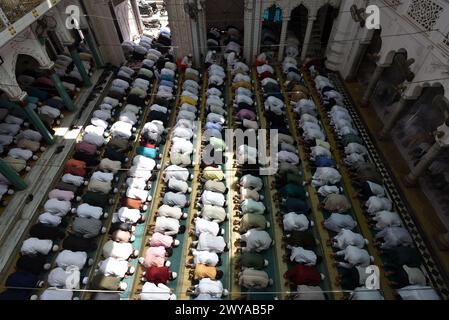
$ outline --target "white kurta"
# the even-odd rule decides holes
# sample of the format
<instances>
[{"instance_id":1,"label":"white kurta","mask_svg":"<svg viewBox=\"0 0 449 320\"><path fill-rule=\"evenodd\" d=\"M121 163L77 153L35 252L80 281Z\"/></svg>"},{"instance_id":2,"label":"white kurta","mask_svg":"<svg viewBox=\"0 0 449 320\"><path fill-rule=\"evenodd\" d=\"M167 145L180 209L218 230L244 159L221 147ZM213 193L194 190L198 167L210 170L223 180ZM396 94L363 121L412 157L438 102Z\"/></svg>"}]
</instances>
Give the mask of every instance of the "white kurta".
<instances>
[{"instance_id":1,"label":"white kurta","mask_svg":"<svg viewBox=\"0 0 449 320\"><path fill-rule=\"evenodd\" d=\"M217 280L212 280L208 278L203 278L205 279L201 279L195 289L195 293L196 295L203 294L208 294L212 296L212 297L216 297L221 298L223 294L223 285L221 281Z\"/></svg>"},{"instance_id":2,"label":"white kurta","mask_svg":"<svg viewBox=\"0 0 449 320\"><path fill-rule=\"evenodd\" d=\"M75 266L70 266L65 269L58 267L50 271L48 275L47 282L48 280L48 285L52 287L56 287L68 289L79 289L80 279L80 270Z\"/></svg>"},{"instance_id":3,"label":"white kurta","mask_svg":"<svg viewBox=\"0 0 449 320\"><path fill-rule=\"evenodd\" d=\"M358 247L359 248L363 248L368 242L361 234L355 233L350 230L346 229L341 229L341 231L333 238L333 242L334 246L342 250L349 246L349 245Z\"/></svg>"},{"instance_id":4,"label":"white kurta","mask_svg":"<svg viewBox=\"0 0 449 320\"><path fill-rule=\"evenodd\" d=\"M108 240L104 245L102 251L103 256L106 258L112 257L118 260L125 260L129 259L131 255L132 255L134 250L132 244L130 243L121 243L113 241L114 240Z\"/></svg>"},{"instance_id":5,"label":"white kurta","mask_svg":"<svg viewBox=\"0 0 449 320\"><path fill-rule=\"evenodd\" d=\"M38 216L38 222L44 224L52 226L57 226L61 223L62 219L60 216L46 212Z\"/></svg>"},{"instance_id":6,"label":"white kurta","mask_svg":"<svg viewBox=\"0 0 449 320\"><path fill-rule=\"evenodd\" d=\"M103 214L103 208L90 205L86 203L82 203L76 210L76 212L79 217L89 218L100 219Z\"/></svg>"},{"instance_id":7,"label":"white kurta","mask_svg":"<svg viewBox=\"0 0 449 320\"><path fill-rule=\"evenodd\" d=\"M269 234L265 231L255 229L251 229L241 236L241 240L246 242L246 247L243 248L244 251L256 252L260 252L269 249L273 242Z\"/></svg>"},{"instance_id":8,"label":"white kurta","mask_svg":"<svg viewBox=\"0 0 449 320\"><path fill-rule=\"evenodd\" d=\"M336 213L332 213L330 217L324 221L324 225L327 229L338 233L342 229L346 229L351 230L355 228L357 224L357 222L349 215Z\"/></svg>"},{"instance_id":9,"label":"white kurta","mask_svg":"<svg viewBox=\"0 0 449 320\"><path fill-rule=\"evenodd\" d=\"M303 214L297 214L293 212L289 213L288 213L283 216L283 222L284 230L287 231L304 231L308 229L310 225L310 223L307 217Z\"/></svg>"},{"instance_id":10,"label":"white kurta","mask_svg":"<svg viewBox=\"0 0 449 320\"><path fill-rule=\"evenodd\" d=\"M291 249L290 261L295 262L309 266L313 266L316 265L317 255L312 251L311 250L307 250L301 247L296 247L288 246L288 248Z\"/></svg>"},{"instance_id":11,"label":"white kurta","mask_svg":"<svg viewBox=\"0 0 449 320\"><path fill-rule=\"evenodd\" d=\"M163 204L158 208L157 213L160 216L169 218L173 218L179 220L183 215L181 208L173 206L171 206Z\"/></svg>"},{"instance_id":12,"label":"white kurta","mask_svg":"<svg viewBox=\"0 0 449 320\"><path fill-rule=\"evenodd\" d=\"M220 230L218 223L206 220L206 219L199 218L195 218L194 220L195 226L195 234L198 236L203 233L208 233L212 235L217 236Z\"/></svg>"},{"instance_id":13,"label":"white kurta","mask_svg":"<svg viewBox=\"0 0 449 320\"><path fill-rule=\"evenodd\" d=\"M66 268L70 266L76 266L79 270L83 269L86 264L87 258L87 254L86 252L82 252L80 251L76 252L68 250L62 250L58 255L55 262L57 266L65 269Z\"/></svg>"},{"instance_id":14,"label":"white kurta","mask_svg":"<svg viewBox=\"0 0 449 320\"><path fill-rule=\"evenodd\" d=\"M45 202L44 206L44 210L47 212L57 215L61 217L65 216L71 209L71 205L70 201L62 201L55 199L50 199Z\"/></svg>"},{"instance_id":15,"label":"white kurta","mask_svg":"<svg viewBox=\"0 0 449 320\"><path fill-rule=\"evenodd\" d=\"M118 260L114 258L110 257L101 261L99 264L99 272L100 272L106 276L109 276L123 278L126 274L128 270L128 262L123 260Z\"/></svg>"},{"instance_id":16,"label":"white kurta","mask_svg":"<svg viewBox=\"0 0 449 320\"><path fill-rule=\"evenodd\" d=\"M51 251L53 246L53 242L50 240L43 240L36 238L28 238L22 243L21 252L22 255L35 255L39 254L46 255Z\"/></svg>"},{"instance_id":17,"label":"white kurta","mask_svg":"<svg viewBox=\"0 0 449 320\"><path fill-rule=\"evenodd\" d=\"M203 205L213 205L221 207L223 207L225 202L225 198L223 194L206 190L204 191L203 192L201 198Z\"/></svg>"},{"instance_id":18,"label":"white kurta","mask_svg":"<svg viewBox=\"0 0 449 320\"><path fill-rule=\"evenodd\" d=\"M208 233L201 233L198 239L197 250L202 251L208 251L217 253L221 253L224 252L226 246L226 242L222 236L215 236Z\"/></svg>"},{"instance_id":19,"label":"white kurta","mask_svg":"<svg viewBox=\"0 0 449 320\"><path fill-rule=\"evenodd\" d=\"M140 210L136 209L130 209L126 207L123 207L118 210L118 212L114 214L113 218L113 222L117 222L119 221L127 223L135 224L139 221L141 217Z\"/></svg>"},{"instance_id":20,"label":"white kurta","mask_svg":"<svg viewBox=\"0 0 449 320\"><path fill-rule=\"evenodd\" d=\"M192 253L194 260L194 265L201 264L207 265L210 266L216 266L219 260L217 253L208 251L201 251L194 249L192 249Z\"/></svg>"},{"instance_id":21,"label":"white kurta","mask_svg":"<svg viewBox=\"0 0 449 320\"><path fill-rule=\"evenodd\" d=\"M146 281L142 288L142 292L140 294L140 299L143 300L176 300L176 295L173 294L171 289L165 285L161 283L157 285L153 283L147 282Z\"/></svg>"}]
</instances>

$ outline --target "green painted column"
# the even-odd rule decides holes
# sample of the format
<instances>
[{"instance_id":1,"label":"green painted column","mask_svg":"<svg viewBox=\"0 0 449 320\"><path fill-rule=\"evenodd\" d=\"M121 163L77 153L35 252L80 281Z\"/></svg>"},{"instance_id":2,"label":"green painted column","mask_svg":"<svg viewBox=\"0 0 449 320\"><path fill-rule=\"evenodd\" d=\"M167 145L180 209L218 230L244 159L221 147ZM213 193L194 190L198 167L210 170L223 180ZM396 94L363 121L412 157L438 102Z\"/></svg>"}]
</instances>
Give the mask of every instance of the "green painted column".
<instances>
[{"instance_id":1,"label":"green painted column","mask_svg":"<svg viewBox=\"0 0 449 320\"><path fill-rule=\"evenodd\" d=\"M101 59L99 55L93 38L88 29L83 29L82 31L86 42L93 56L97 68L99 68L103 67L103 64Z\"/></svg>"},{"instance_id":2,"label":"green painted column","mask_svg":"<svg viewBox=\"0 0 449 320\"><path fill-rule=\"evenodd\" d=\"M34 110L32 109L31 104L24 100L18 104L5 99L0 99L0 107L6 108L10 110L13 109L18 109L20 113L27 117L29 121L33 124L36 129L43 137L46 143L50 145L54 144L54 138L48 130Z\"/></svg>"},{"instance_id":3,"label":"green painted column","mask_svg":"<svg viewBox=\"0 0 449 320\"><path fill-rule=\"evenodd\" d=\"M23 180L17 173L17 172L12 169L8 164L1 159L0 160L0 173L7 178L10 183L17 189L19 190L23 190L27 188L27 185Z\"/></svg>"},{"instance_id":4,"label":"green painted column","mask_svg":"<svg viewBox=\"0 0 449 320\"><path fill-rule=\"evenodd\" d=\"M57 90L65 105L69 111L75 111L76 109L75 105L70 97L66 91L58 75L53 71L52 71L50 75L50 77L54 84Z\"/></svg>"},{"instance_id":5,"label":"green painted column","mask_svg":"<svg viewBox=\"0 0 449 320\"><path fill-rule=\"evenodd\" d=\"M92 86L92 83L90 78L82 62L79 54L76 48L75 44L68 46L69 51L74 63L76 66L83 80L85 86L88 87Z\"/></svg>"},{"instance_id":6,"label":"green painted column","mask_svg":"<svg viewBox=\"0 0 449 320\"><path fill-rule=\"evenodd\" d=\"M0 98L0 108L4 108L10 110L17 110L18 112L17 116L18 115L21 117L25 117L27 116L24 111L20 108L17 107L19 106L15 103L11 102L11 101L6 99Z\"/></svg>"},{"instance_id":7,"label":"green painted column","mask_svg":"<svg viewBox=\"0 0 449 320\"><path fill-rule=\"evenodd\" d=\"M45 142L49 145L55 144L55 140L51 133L48 130L42 121L36 113L32 108L30 103L28 103L24 102L25 106L23 106L23 109L25 113L38 132L40 132Z\"/></svg>"}]
</instances>

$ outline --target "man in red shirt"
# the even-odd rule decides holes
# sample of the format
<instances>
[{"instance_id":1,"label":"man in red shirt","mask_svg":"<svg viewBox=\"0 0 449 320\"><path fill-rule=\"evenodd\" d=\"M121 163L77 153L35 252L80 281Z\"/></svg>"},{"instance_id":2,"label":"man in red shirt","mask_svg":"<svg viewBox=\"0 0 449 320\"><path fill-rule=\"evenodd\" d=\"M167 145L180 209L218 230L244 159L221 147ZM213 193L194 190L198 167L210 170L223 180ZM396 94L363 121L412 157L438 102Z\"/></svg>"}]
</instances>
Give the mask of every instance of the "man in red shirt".
<instances>
[{"instance_id":1,"label":"man in red shirt","mask_svg":"<svg viewBox=\"0 0 449 320\"><path fill-rule=\"evenodd\" d=\"M145 280L152 283L156 284L156 285L160 283L165 284L167 284L169 280L173 280L177 278L177 273L175 272L170 272L169 268L165 266L161 267L156 267L152 266L154 267L147 268L145 272L143 273L144 279Z\"/></svg>"},{"instance_id":2,"label":"man in red shirt","mask_svg":"<svg viewBox=\"0 0 449 320\"><path fill-rule=\"evenodd\" d=\"M290 281L295 288L299 285L318 286L322 279L324 279L324 275L321 274L315 266L309 266L298 264L291 268L284 274L284 278Z\"/></svg>"},{"instance_id":3,"label":"man in red shirt","mask_svg":"<svg viewBox=\"0 0 449 320\"><path fill-rule=\"evenodd\" d=\"M71 173L69 174L85 177L86 175L86 163L82 161L80 161L73 159L69 159L71 160L68 160L65 166L64 173Z\"/></svg>"}]
</instances>

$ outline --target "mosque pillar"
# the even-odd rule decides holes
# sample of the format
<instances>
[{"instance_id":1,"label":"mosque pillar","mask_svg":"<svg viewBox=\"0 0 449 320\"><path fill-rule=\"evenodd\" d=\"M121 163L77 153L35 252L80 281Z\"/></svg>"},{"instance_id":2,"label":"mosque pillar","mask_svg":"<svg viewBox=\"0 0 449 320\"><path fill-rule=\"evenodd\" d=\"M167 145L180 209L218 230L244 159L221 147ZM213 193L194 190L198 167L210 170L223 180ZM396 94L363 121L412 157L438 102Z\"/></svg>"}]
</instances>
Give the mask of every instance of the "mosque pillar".
<instances>
[{"instance_id":1,"label":"mosque pillar","mask_svg":"<svg viewBox=\"0 0 449 320\"><path fill-rule=\"evenodd\" d=\"M126 61L123 50L121 50L121 43L114 21L109 5L109 1L84 1L85 13L88 17L92 17L89 20L91 29L95 34L98 41L98 49L105 63L110 63L115 66L120 66ZM95 18L100 17L102 18Z\"/></svg>"},{"instance_id":2,"label":"mosque pillar","mask_svg":"<svg viewBox=\"0 0 449 320\"><path fill-rule=\"evenodd\" d=\"M53 69L51 69L50 71L49 69L50 75L50 79L52 80L59 95L62 99L66 107L69 111L75 111L76 107L73 101L68 94L63 85L59 77Z\"/></svg>"},{"instance_id":3,"label":"mosque pillar","mask_svg":"<svg viewBox=\"0 0 449 320\"><path fill-rule=\"evenodd\" d=\"M176 58L181 59L186 55L191 54L195 58L193 55L194 50L192 36L193 38L193 31L191 28L190 17L187 11L185 5L189 2L185 1L185 3L174 0L166 0L166 9L168 14L168 18L171 34L172 43L177 45L173 47ZM200 63L203 61L196 61L195 59L194 64Z\"/></svg>"},{"instance_id":4,"label":"mosque pillar","mask_svg":"<svg viewBox=\"0 0 449 320\"><path fill-rule=\"evenodd\" d=\"M343 71L351 64L351 51L353 48L353 44L359 39L363 39L360 35L361 28L359 23L355 22L352 18L351 12L351 8L354 4L360 6L360 1L354 0L341 0L337 16L334 21L326 50L325 56L326 58L325 65L329 70L338 71L344 76L347 74ZM347 41L351 38L351 42Z\"/></svg>"},{"instance_id":5,"label":"mosque pillar","mask_svg":"<svg viewBox=\"0 0 449 320\"><path fill-rule=\"evenodd\" d=\"M18 174L15 170L14 170L5 162L1 159L0 160L0 172L15 188L19 190L23 190L27 188L27 184L24 181Z\"/></svg>"},{"instance_id":6,"label":"mosque pillar","mask_svg":"<svg viewBox=\"0 0 449 320\"><path fill-rule=\"evenodd\" d=\"M425 173L428 168L444 149L449 147L449 117L444 124L438 127L437 131L435 135L435 143L420 160L418 163L404 179L404 184L408 187L415 187L417 184L419 178Z\"/></svg>"},{"instance_id":7,"label":"mosque pillar","mask_svg":"<svg viewBox=\"0 0 449 320\"><path fill-rule=\"evenodd\" d=\"M374 35L374 30L363 28L357 33L360 34L360 39L352 43L350 51L348 52L348 56L347 61L340 71L341 74L344 79L349 80L354 79L357 75L360 66L370 45Z\"/></svg>"},{"instance_id":8,"label":"mosque pillar","mask_svg":"<svg viewBox=\"0 0 449 320\"><path fill-rule=\"evenodd\" d=\"M250 63L252 56L252 43L253 37L252 39L253 31L252 33L253 23L253 0L245 0L244 15L244 37L243 56L247 63Z\"/></svg>"},{"instance_id":9,"label":"mosque pillar","mask_svg":"<svg viewBox=\"0 0 449 320\"><path fill-rule=\"evenodd\" d=\"M97 47L90 31L87 27L86 29L82 29L85 41L89 49L92 54L93 58L95 62L96 67L99 68L103 66L103 64L97 49Z\"/></svg>"},{"instance_id":10,"label":"mosque pillar","mask_svg":"<svg viewBox=\"0 0 449 320\"><path fill-rule=\"evenodd\" d=\"M81 11L78 23L83 36L84 40L88 47L92 55L95 62L97 69L103 66L101 59L99 55L97 46L90 30L88 21L87 16L80 6L78 6ZM67 46L74 43L76 41L70 32L66 25L66 21L69 15L65 12L66 8L65 6L58 6L55 10L55 17L58 23L58 27L56 31L63 43L63 44Z\"/></svg>"},{"instance_id":11,"label":"mosque pillar","mask_svg":"<svg viewBox=\"0 0 449 320\"><path fill-rule=\"evenodd\" d=\"M285 45L287 33L287 29L290 18L291 17L283 17L282 20L282 26L281 30L280 43L278 55L278 61L280 62L283 60Z\"/></svg>"},{"instance_id":12,"label":"mosque pillar","mask_svg":"<svg viewBox=\"0 0 449 320\"><path fill-rule=\"evenodd\" d=\"M402 96L398 104L394 109L392 113L385 124L379 135L379 139L382 140L386 140L402 114L406 108L409 104L410 101L413 101L410 99L408 99L404 96Z\"/></svg>"},{"instance_id":13,"label":"mosque pillar","mask_svg":"<svg viewBox=\"0 0 449 320\"><path fill-rule=\"evenodd\" d=\"M54 138L32 107L31 104L24 100L23 99L20 103L22 107L24 112L30 121L36 129L42 136L44 140L48 145L52 145L55 141Z\"/></svg>"},{"instance_id":14,"label":"mosque pillar","mask_svg":"<svg viewBox=\"0 0 449 320\"><path fill-rule=\"evenodd\" d=\"M11 101L6 99L0 99L0 107L11 109L15 109L28 118L28 119L42 136L46 143L50 145L54 143L54 138L45 126L30 104L26 100L27 95L26 94L22 96L20 101L16 102Z\"/></svg>"},{"instance_id":15,"label":"mosque pillar","mask_svg":"<svg viewBox=\"0 0 449 320\"><path fill-rule=\"evenodd\" d=\"M261 37L263 14L263 10L262 1L257 1L255 2L254 11L253 23L252 42L252 54L249 61L246 63L250 64L255 60L256 56L260 53L261 46Z\"/></svg>"},{"instance_id":16,"label":"mosque pillar","mask_svg":"<svg viewBox=\"0 0 449 320\"><path fill-rule=\"evenodd\" d=\"M207 43L207 34L206 15L205 8L201 2L200 0L198 3L199 8L198 17L198 25L200 40L200 53L201 57L200 62L204 60L205 55L206 56L208 48Z\"/></svg>"},{"instance_id":17,"label":"mosque pillar","mask_svg":"<svg viewBox=\"0 0 449 320\"><path fill-rule=\"evenodd\" d=\"M185 16L186 22L191 31L191 46L192 50L188 52L191 53L193 57L193 65L197 66L201 65L202 41L201 36L202 38L201 32L202 32L199 21L200 9L201 8L196 1L190 0L185 2L184 7L180 8L184 11L181 13ZM185 38L186 30L184 29L178 29L180 37ZM173 31L171 35L174 35ZM173 41L175 40L173 37ZM181 55L184 56L185 54Z\"/></svg>"},{"instance_id":18,"label":"mosque pillar","mask_svg":"<svg viewBox=\"0 0 449 320\"><path fill-rule=\"evenodd\" d=\"M366 90L362 99L362 105L368 105L370 99L385 68L384 66L378 65L377 65L375 70L370 80Z\"/></svg>"},{"instance_id":19,"label":"mosque pillar","mask_svg":"<svg viewBox=\"0 0 449 320\"><path fill-rule=\"evenodd\" d=\"M305 35L304 41L301 54L301 61L303 61L306 59L309 46L311 38L312 31L314 22L317 18L316 16L309 16L308 18L308 22Z\"/></svg>"},{"instance_id":20,"label":"mosque pillar","mask_svg":"<svg viewBox=\"0 0 449 320\"><path fill-rule=\"evenodd\" d=\"M349 58L349 65L350 65L349 69L345 69L343 74L342 75L345 79L346 80L350 80L354 79L357 75L357 71L358 71L361 64L364 56L369 46L369 43L359 43L354 54L354 55Z\"/></svg>"},{"instance_id":21,"label":"mosque pillar","mask_svg":"<svg viewBox=\"0 0 449 320\"><path fill-rule=\"evenodd\" d=\"M140 12L139 7L137 3L137 0L130 0L130 1L132 8L133 13L135 18L139 33L142 34L144 30L144 26L142 21Z\"/></svg>"},{"instance_id":22,"label":"mosque pillar","mask_svg":"<svg viewBox=\"0 0 449 320\"><path fill-rule=\"evenodd\" d=\"M92 86L92 83L88 73L87 72L84 65L81 60L79 53L78 53L76 44L75 43L68 46L69 51L74 63L82 78L85 86L88 87Z\"/></svg>"}]
</instances>

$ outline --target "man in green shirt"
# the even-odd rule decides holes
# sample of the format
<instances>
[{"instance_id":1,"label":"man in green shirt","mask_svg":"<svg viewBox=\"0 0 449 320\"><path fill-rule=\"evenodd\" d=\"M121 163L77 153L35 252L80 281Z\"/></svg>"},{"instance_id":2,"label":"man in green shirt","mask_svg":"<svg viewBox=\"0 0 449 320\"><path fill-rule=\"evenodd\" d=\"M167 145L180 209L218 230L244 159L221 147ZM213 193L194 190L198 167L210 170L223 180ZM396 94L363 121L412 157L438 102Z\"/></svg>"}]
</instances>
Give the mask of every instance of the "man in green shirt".
<instances>
[{"instance_id":1,"label":"man in green shirt","mask_svg":"<svg viewBox=\"0 0 449 320\"><path fill-rule=\"evenodd\" d=\"M244 214L241 219L240 221L235 221L234 223L236 226L234 230L241 233L246 233L249 229L253 229L265 230L265 229L270 227L270 224L266 219L264 215L252 214L248 213L250 214ZM241 225L238 228L237 225Z\"/></svg>"},{"instance_id":2,"label":"man in green shirt","mask_svg":"<svg viewBox=\"0 0 449 320\"><path fill-rule=\"evenodd\" d=\"M214 148L215 151L225 151L227 146L226 145L225 141L222 139L211 136L209 140L209 144L211 144Z\"/></svg>"},{"instance_id":3,"label":"man in green shirt","mask_svg":"<svg viewBox=\"0 0 449 320\"><path fill-rule=\"evenodd\" d=\"M292 197L299 198L303 200L307 198L309 194L305 190L303 186L301 185L296 184L292 183L289 183L279 189L279 193L281 197L285 198Z\"/></svg>"},{"instance_id":4,"label":"man in green shirt","mask_svg":"<svg viewBox=\"0 0 449 320\"><path fill-rule=\"evenodd\" d=\"M264 259L262 255L257 253L256 253L245 252L240 254L238 258L238 265L242 268L248 268L261 269L265 268L269 264L268 260Z\"/></svg>"}]
</instances>

